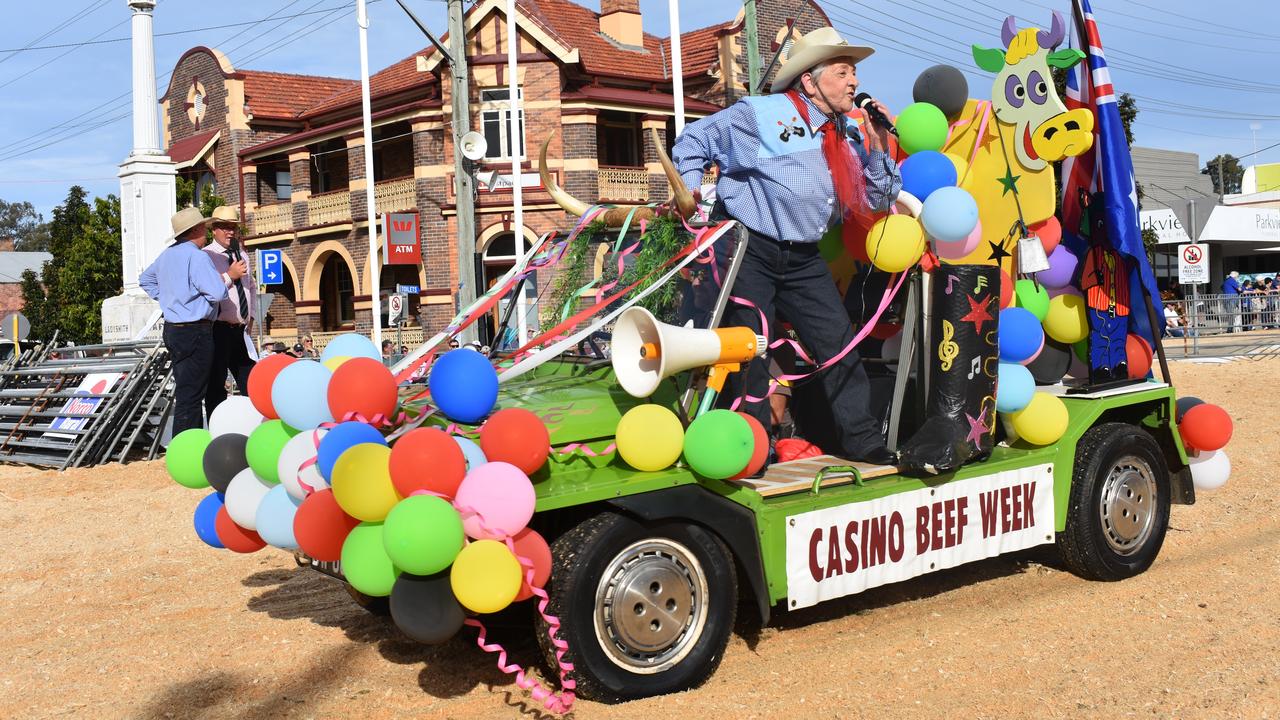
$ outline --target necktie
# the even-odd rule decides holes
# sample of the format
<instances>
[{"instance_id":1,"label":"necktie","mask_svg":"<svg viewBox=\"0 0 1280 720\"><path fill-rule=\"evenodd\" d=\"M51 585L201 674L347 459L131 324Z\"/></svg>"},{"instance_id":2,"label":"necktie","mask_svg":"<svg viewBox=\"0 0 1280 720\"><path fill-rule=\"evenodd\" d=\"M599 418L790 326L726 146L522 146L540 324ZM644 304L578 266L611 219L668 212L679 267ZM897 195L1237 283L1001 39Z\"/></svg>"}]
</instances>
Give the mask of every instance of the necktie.
<instances>
[{"instance_id":1,"label":"necktie","mask_svg":"<svg viewBox=\"0 0 1280 720\"><path fill-rule=\"evenodd\" d=\"M247 297L241 279L237 278L234 282L237 294L239 314L242 320L246 319L248 314ZM226 253L229 263L234 264L237 260L235 251L231 248L227 248Z\"/></svg>"}]
</instances>

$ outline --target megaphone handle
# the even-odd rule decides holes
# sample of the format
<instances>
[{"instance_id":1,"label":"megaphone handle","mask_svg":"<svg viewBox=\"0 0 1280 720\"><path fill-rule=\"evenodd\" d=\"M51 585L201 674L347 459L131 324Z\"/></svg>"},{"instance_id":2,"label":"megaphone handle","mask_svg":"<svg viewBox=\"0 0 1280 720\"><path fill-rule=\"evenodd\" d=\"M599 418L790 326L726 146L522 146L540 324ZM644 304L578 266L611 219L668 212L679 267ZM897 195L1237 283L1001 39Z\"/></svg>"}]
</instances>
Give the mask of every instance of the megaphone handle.
<instances>
[{"instance_id":1,"label":"megaphone handle","mask_svg":"<svg viewBox=\"0 0 1280 720\"><path fill-rule=\"evenodd\" d=\"M724 385L729 374L742 368L740 363L714 364L708 372L706 389L700 402L698 416L711 410L719 393L723 391Z\"/></svg>"}]
</instances>

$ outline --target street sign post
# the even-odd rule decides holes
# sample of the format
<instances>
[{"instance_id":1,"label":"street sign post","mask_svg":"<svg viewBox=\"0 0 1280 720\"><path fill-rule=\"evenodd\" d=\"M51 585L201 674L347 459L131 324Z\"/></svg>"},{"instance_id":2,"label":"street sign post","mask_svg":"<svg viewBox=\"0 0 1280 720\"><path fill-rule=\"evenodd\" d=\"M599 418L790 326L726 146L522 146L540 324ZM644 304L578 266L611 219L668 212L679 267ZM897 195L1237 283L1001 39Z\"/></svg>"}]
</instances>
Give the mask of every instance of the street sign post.
<instances>
[{"instance_id":1,"label":"street sign post","mask_svg":"<svg viewBox=\"0 0 1280 720\"><path fill-rule=\"evenodd\" d=\"M1190 243L1178 245L1179 256L1178 279L1180 285L1197 285L1209 282L1209 246L1202 243Z\"/></svg>"},{"instance_id":2,"label":"street sign post","mask_svg":"<svg viewBox=\"0 0 1280 720\"><path fill-rule=\"evenodd\" d=\"M257 301L255 304L255 316L254 320L257 331L257 343L256 350L260 355L261 352L266 316L274 298L274 293L265 293L259 292L257 295Z\"/></svg>"},{"instance_id":3,"label":"street sign post","mask_svg":"<svg viewBox=\"0 0 1280 720\"><path fill-rule=\"evenodd\" d=\"M260 276L259 284L263 286L284 284L284 278L283 249L261 249L257 251L258 256L257 261Z\"/></svg>"},{"instance_id":4,"label":"street sign post","mask_svg":"<svg viewBox=\"0 0 1280 720\"><path fill-rule=\"evenodd\" d=\"M388 296L388 324L393 324L398 325L403 323L407 317L408 297L405 293L393 293Z\"/></svg>"}]
</instances>

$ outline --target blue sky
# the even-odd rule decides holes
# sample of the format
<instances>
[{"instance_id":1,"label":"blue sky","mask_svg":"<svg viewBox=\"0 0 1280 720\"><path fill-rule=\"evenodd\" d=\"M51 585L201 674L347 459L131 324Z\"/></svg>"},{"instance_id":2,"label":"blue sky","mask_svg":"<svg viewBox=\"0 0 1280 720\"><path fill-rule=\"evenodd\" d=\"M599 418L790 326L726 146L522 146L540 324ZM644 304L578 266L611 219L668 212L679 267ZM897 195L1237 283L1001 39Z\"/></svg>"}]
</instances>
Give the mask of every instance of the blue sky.
<instances>
[{"instance_id":1,"label":"blue sky","mask_svg":"<svg viewBox=\"0 0 1280 720\"><path fill-rule=\"evenodd\" d=\"M1272 0L1234 0L1223 4L1188 0L1097 0L1093 4L1117 89L1139 96L1138 145L1195 151L1203 161L1221 152L1243 155L1266 146L1280 142L1280 2ZM129 42L102 42L90 45L0 53L0 199L32 201L46 217L74 182L97 195L118 192L117 167L131 147ZM162 83L178 57L192 45L210 45L226 51L237 68L358 77L359 60L353 0L161 0L155 21L156 37L156 65ZM913 80L924 68L943 61L969 71L971 97L990 97L989 76L975 68L965 49L971 43L998 45L1000 20L1009 13L1047 27L1051 8L1068 11L1066 0L992 0L963 2L940 0L822 0L832 20L850 41L873 45L880 51L859 67L863 86L896 110L910 103ZM126 0L48 0L42 3L12 3L0 32L0 50L126 38L129 30ZM422 49L427 44L393 0L371 3L370 62L375 70ZM681 9L681 29L688 30L732 18L741 6L733 0L686 2ZM646 31L667 35L667 0L641 0ZM443 0L407 0L434 32L446 29ZM1280 162L1280 146L1255 156L1259 162ZM262 24L187 32L195 29L272 18ZM598 0L583 0L583 4L598 10Z\"/></svg>"}]
</instances>

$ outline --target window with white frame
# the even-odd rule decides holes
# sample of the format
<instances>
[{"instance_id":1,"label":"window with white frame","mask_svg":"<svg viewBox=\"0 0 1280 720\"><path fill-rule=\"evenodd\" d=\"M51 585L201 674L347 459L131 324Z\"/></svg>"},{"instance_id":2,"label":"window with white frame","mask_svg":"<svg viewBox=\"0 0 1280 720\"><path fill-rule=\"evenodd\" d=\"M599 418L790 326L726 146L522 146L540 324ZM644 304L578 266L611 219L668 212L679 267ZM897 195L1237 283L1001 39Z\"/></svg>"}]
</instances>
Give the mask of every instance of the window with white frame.
<instances>
[{"instance_id":1,"label":"window with white frame","mask_svg":"<svg viewBox=\"0 0 1280 720\"><path fill-rule=\"evenodd\" d=\"M510 159L512 146L508 105L509 91L506 87L480 90L480 106L482 130L487 144L485 156L488 159ZM517 114L518 130L515 150L519 158L525 158L524 137L524 117L522 108ZM522 89L517 89L517 104L523 101Z\"/></svg>"}]
</instances>

